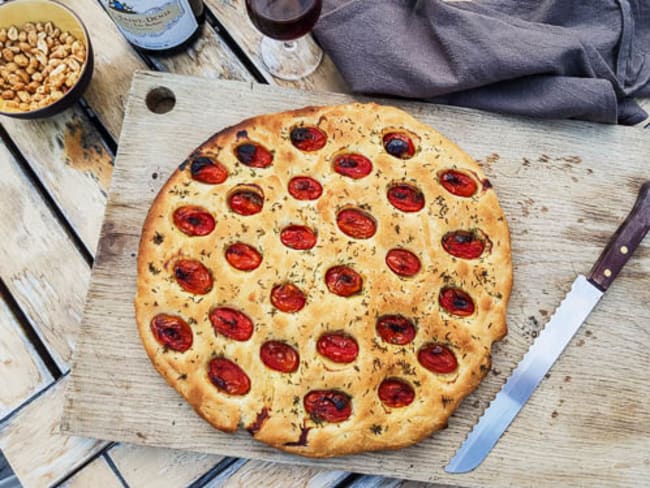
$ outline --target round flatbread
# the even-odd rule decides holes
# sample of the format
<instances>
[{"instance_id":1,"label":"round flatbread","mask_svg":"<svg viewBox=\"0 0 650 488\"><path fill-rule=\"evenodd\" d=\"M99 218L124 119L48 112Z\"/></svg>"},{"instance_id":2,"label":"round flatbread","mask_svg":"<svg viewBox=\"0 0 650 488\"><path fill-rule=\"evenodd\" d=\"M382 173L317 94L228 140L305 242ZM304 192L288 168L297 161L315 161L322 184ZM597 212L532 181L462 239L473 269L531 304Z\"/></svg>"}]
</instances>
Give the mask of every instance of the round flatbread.
<instances>
[{"instance_id":1,"label":"round flatbread","mask_svg":"<svg viewBox=\"0 0 650 488\"><path fill-rule=\"evenodd\" d=\"M491 345L506 335L505 314L513 280L508 226L491 185L475 161L436 131L401 110L387 106L355 103L258 116L217 133L192 153L170 177L154 201L145 222L139 248L136 317L143 344L156 369L214 427L229 432L244 427L259 441L289 452L315 458L412 445L443 427L463 398L476 388L489 369Z\"/></svg>"}]
</instances>

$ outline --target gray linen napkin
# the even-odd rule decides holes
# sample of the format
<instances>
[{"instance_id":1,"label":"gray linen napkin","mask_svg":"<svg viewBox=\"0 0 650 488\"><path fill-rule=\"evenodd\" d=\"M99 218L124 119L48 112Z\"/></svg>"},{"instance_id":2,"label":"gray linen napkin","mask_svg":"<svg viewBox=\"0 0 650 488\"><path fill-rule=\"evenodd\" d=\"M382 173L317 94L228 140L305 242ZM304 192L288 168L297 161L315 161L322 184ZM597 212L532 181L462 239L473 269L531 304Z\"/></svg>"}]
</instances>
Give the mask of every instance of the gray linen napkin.
<instances>
[{"instance_id":1,"label":"gray linen napkin","mask_svg":"<svg viewBox=\"0 0 650 488\"><path fill-rule=\"evenodd\" d=\"M650 96L650 0L481 0L454 2L435 0L325 0L322 15L314 31L316 38L332 59L353 91L368 94L381 94L420 99L499 112L550 118L573 118L608 123L634 124L643 121L648 115L631 97Z\"/></svg>"}]
</instances>

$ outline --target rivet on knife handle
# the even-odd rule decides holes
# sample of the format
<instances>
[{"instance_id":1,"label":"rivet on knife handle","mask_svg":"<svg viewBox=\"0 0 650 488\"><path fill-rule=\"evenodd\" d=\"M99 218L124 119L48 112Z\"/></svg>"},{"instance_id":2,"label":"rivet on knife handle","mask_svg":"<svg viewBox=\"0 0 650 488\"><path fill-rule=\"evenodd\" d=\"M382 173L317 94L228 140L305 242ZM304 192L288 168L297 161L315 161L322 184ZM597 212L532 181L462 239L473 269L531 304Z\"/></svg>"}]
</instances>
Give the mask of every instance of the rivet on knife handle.
<instances>
[{"instance_id":1,"label":"rivet on knife handle","mask_svg":"<svg viewBox=\"0 0 650 488\"><path fill-rule=\"evenodd\" d=\"M642 185L634 207L626 219L613 236L592 269L588 277L589 281L603 291L606 291L643 239L650 228L650 179Z\"/></svg>"},{"instance_id":2,"label":"rivet on knife handle","mask_svg":"<svg viewBox=\"0 0 650 488\"><path fill-rule=\"evenodd\" d=\"M633 209L612 238L588 277L578 275L570 290L522 359L468 435L444 470L449 473L465 473L476 468L485 458L511 423L601 298L606 290L650 229L650 180L642 185L638 198Z\"/></svg>"}]
</instances>

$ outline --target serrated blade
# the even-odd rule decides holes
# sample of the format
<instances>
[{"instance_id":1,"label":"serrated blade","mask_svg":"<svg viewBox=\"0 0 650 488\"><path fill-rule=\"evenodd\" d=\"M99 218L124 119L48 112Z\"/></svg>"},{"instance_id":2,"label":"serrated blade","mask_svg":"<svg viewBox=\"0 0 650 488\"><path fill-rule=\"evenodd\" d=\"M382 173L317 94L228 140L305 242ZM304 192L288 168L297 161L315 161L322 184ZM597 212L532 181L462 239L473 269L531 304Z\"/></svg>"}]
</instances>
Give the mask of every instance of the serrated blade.
<instances>
[{"instance_id":1,"label":"serrated blade","mask_svg":"<svg viewBox=\"0 0 650 488\"><path fill-rule=\"evenodd\" d=\"M449 473L464 473L475 469L484 459L513 420L595 306L604 294L580 274L574 282L571 289L523 358L481 417L445 469Z\"/></svg>"}]
</instances>

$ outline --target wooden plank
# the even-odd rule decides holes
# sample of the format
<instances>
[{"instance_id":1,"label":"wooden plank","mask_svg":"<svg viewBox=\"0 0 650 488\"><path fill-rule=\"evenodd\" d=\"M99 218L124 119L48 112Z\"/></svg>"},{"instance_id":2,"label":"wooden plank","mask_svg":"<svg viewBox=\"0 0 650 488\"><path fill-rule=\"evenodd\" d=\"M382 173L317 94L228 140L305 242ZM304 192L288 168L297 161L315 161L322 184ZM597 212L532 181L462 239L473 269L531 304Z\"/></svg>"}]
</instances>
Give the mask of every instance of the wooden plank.
<instances>
[{"instance_id":1,"label":"wooden plank","mask_svg":"<svg viewBox=\"0 0 650 488\"><path fill-rule=\"evenodd\" d=\"M149 56L158 70L180 74L245 81L254 81L253 77L241 62L206 21L202 26L201 34L194 44L182 53L171 56Z\"/></svg>"},{"instance_id":2,"label":"wooden plank","mask_svg":"<svg viewBox=\"0 0 650 488\"><path fill-rule=\"evenodd\" d=\"M11 237L0 248L0 275L8 288L61 369L66 371L73 349L90 272L89 268L71 240L4 145L0 145L0 171L3 176L0 182L0 232ZM47 486L64 476L101 448L106 443L56 434L62 403L63 385L58 383L13 416L0 429L0 446L24 486ZM10 336L6 335L1 340L8 340Z\"/></svg>"},{"instance_id":3,"label":"wooden plank","mask_svg":"<svg viewBox=\"0 0 650 488\"><path fill-rule=\"evenodd\" d=\"M116 438L123 441L243 456L318 467L475 486L505 486L528 483L531 479L573 486L586 483L637 485L650 476L650 399L644 371L636 366L648 362L648 350L638 336L647 336L638 318L650 315L650 289L638 285L650 277L650 254L646 245L642 247L537 392L486 462L474 472L461 477L445 475L441 470L468 431L567 290L577 271L587 271L634 201L640 182L647 178L647 158L650 142L643 130L566 121L552 122L494 115L476 111L414 103L398 103L417 117L449 135L481 162L495 186L511 227L516 280L509 313L510 336L494 348L493 372L455 414L448 429L408 449L315 461L286 455L253 441L247 433L222 434L203 422L154 371L142 347L135 327L125 328L124 324L134 324L132 301L135 285L135 258L142 222L153 197L173 169L210 133L252 115L314 104L343 102L351 99L340 95L293 91L274 87L142 73L136 77L125 133L88 301L77 364L66 404L65 431ZM149 114L142 100L147 92L162 82L176 93L177 107L165 116ZM611 172L611 160L621 161L618 170ZM239 99L239 104L222 104L227 99ZM158 415L148 415L153 403ZM141 137L148 141L145 155Z\"/></svg>"},{"instance_id":4,"label":"wooden plank","mask_svg":"<svg viewBox=\"0 0 650 488\"><path fill-rule=\"evenodd\" d=\"M109 449L108 454L129 486L141 488L172 488L188 486L224 459L224 457L210 454L203 454L186 451L146 447L128 444L122 444Z\"/></svg>"},{"instance_id":5,"label":"wooden plank","mask_svg":"<svg viewBox=\"0 0 650 488\"><path fill-rule=\"evenodd\" d=\"M90 488L94 487L109 488L124 488L124 485L108 464L106 460L103 456L99 456L60 485L60 488Z\"/></svg>"},{"instance_id":6,"label":"wooden plank","mask_svg":"<svg viewBox=\"0 0 650 488\"><path fill-rule=\"evenodd\" d=\"M17 163L4 145L0 145L0 235L9 236L0 247L0 276L36 331L47 346L60 368L66 370L73 350L90 275L90 269L71 240Z\"/></svg>"},{"instance_id":7,"label":"wooden plank","mask_svg":"<svg viewBox=\"0 0 650 488\"><path fill-rule=\"evenodd\" d=\"M0 292L0 386L0 418L4 418L16 408L53 381L51 374L26 336L20 324L10 309Z\"/></svg>"},{"instance_id":8,"label":"wooden plank","mask_svg":"<svg viewBox=\"0 0 650 488\"><path fill-rule=\"evenodd\" d=\"M91 253L95 251L113 168L113 156L107 148L101 136L90 122L88 117L80 107L76 105L60 114L47 119L26 121L4 118L2 123L10 137L59 208L66 219Z\"/></svg>"},{"instance_id":9,"label":"wooden plank","mask_svg":"<svg viewBox=\"0 0 650 488\"><path fill-rule=\"evenodd\" d=\"M298 466L259 461L249 461L242 465L227 479L222 482L219 486L223 488L242 488L260 486L267 488L284 488L288 486L295 488L322 488L333 487L348 477L349 473L342 471L330 471L312 467Z\"/></svg>"},{"instance_id":10,"label":"wooden plank","mask_svg":"<svg viewBox=\"0 0 650 488\"><path fill-rule=\"evenodd\" d=\"M259 44L262 37L261 33L254 27L247 14L244 0L231 0L226 2L221 0L205 0L205 4L212 12L219 22L243 50L269 83L284 86L295 87L310 90L328 90L338 92L347 92L348 88L330 58L325 55L321 64L313 74L301 80L293 82L278 79L269 74L260 56Z\"/></svg>"},{"instance_id":11,"label":"wooden plank","mask_svg":"<svg viewBox=\"0 0 650 488\"><path fill-rule=\"evenodd\" d=\"M20 481L26 488L51 486L100 451L107 444L101 441L58 434L58 428L63 402L63 394L67 376L45 392L35 401L26 406L0 427L0 447Z\"/></svg>"}]
</instances>

